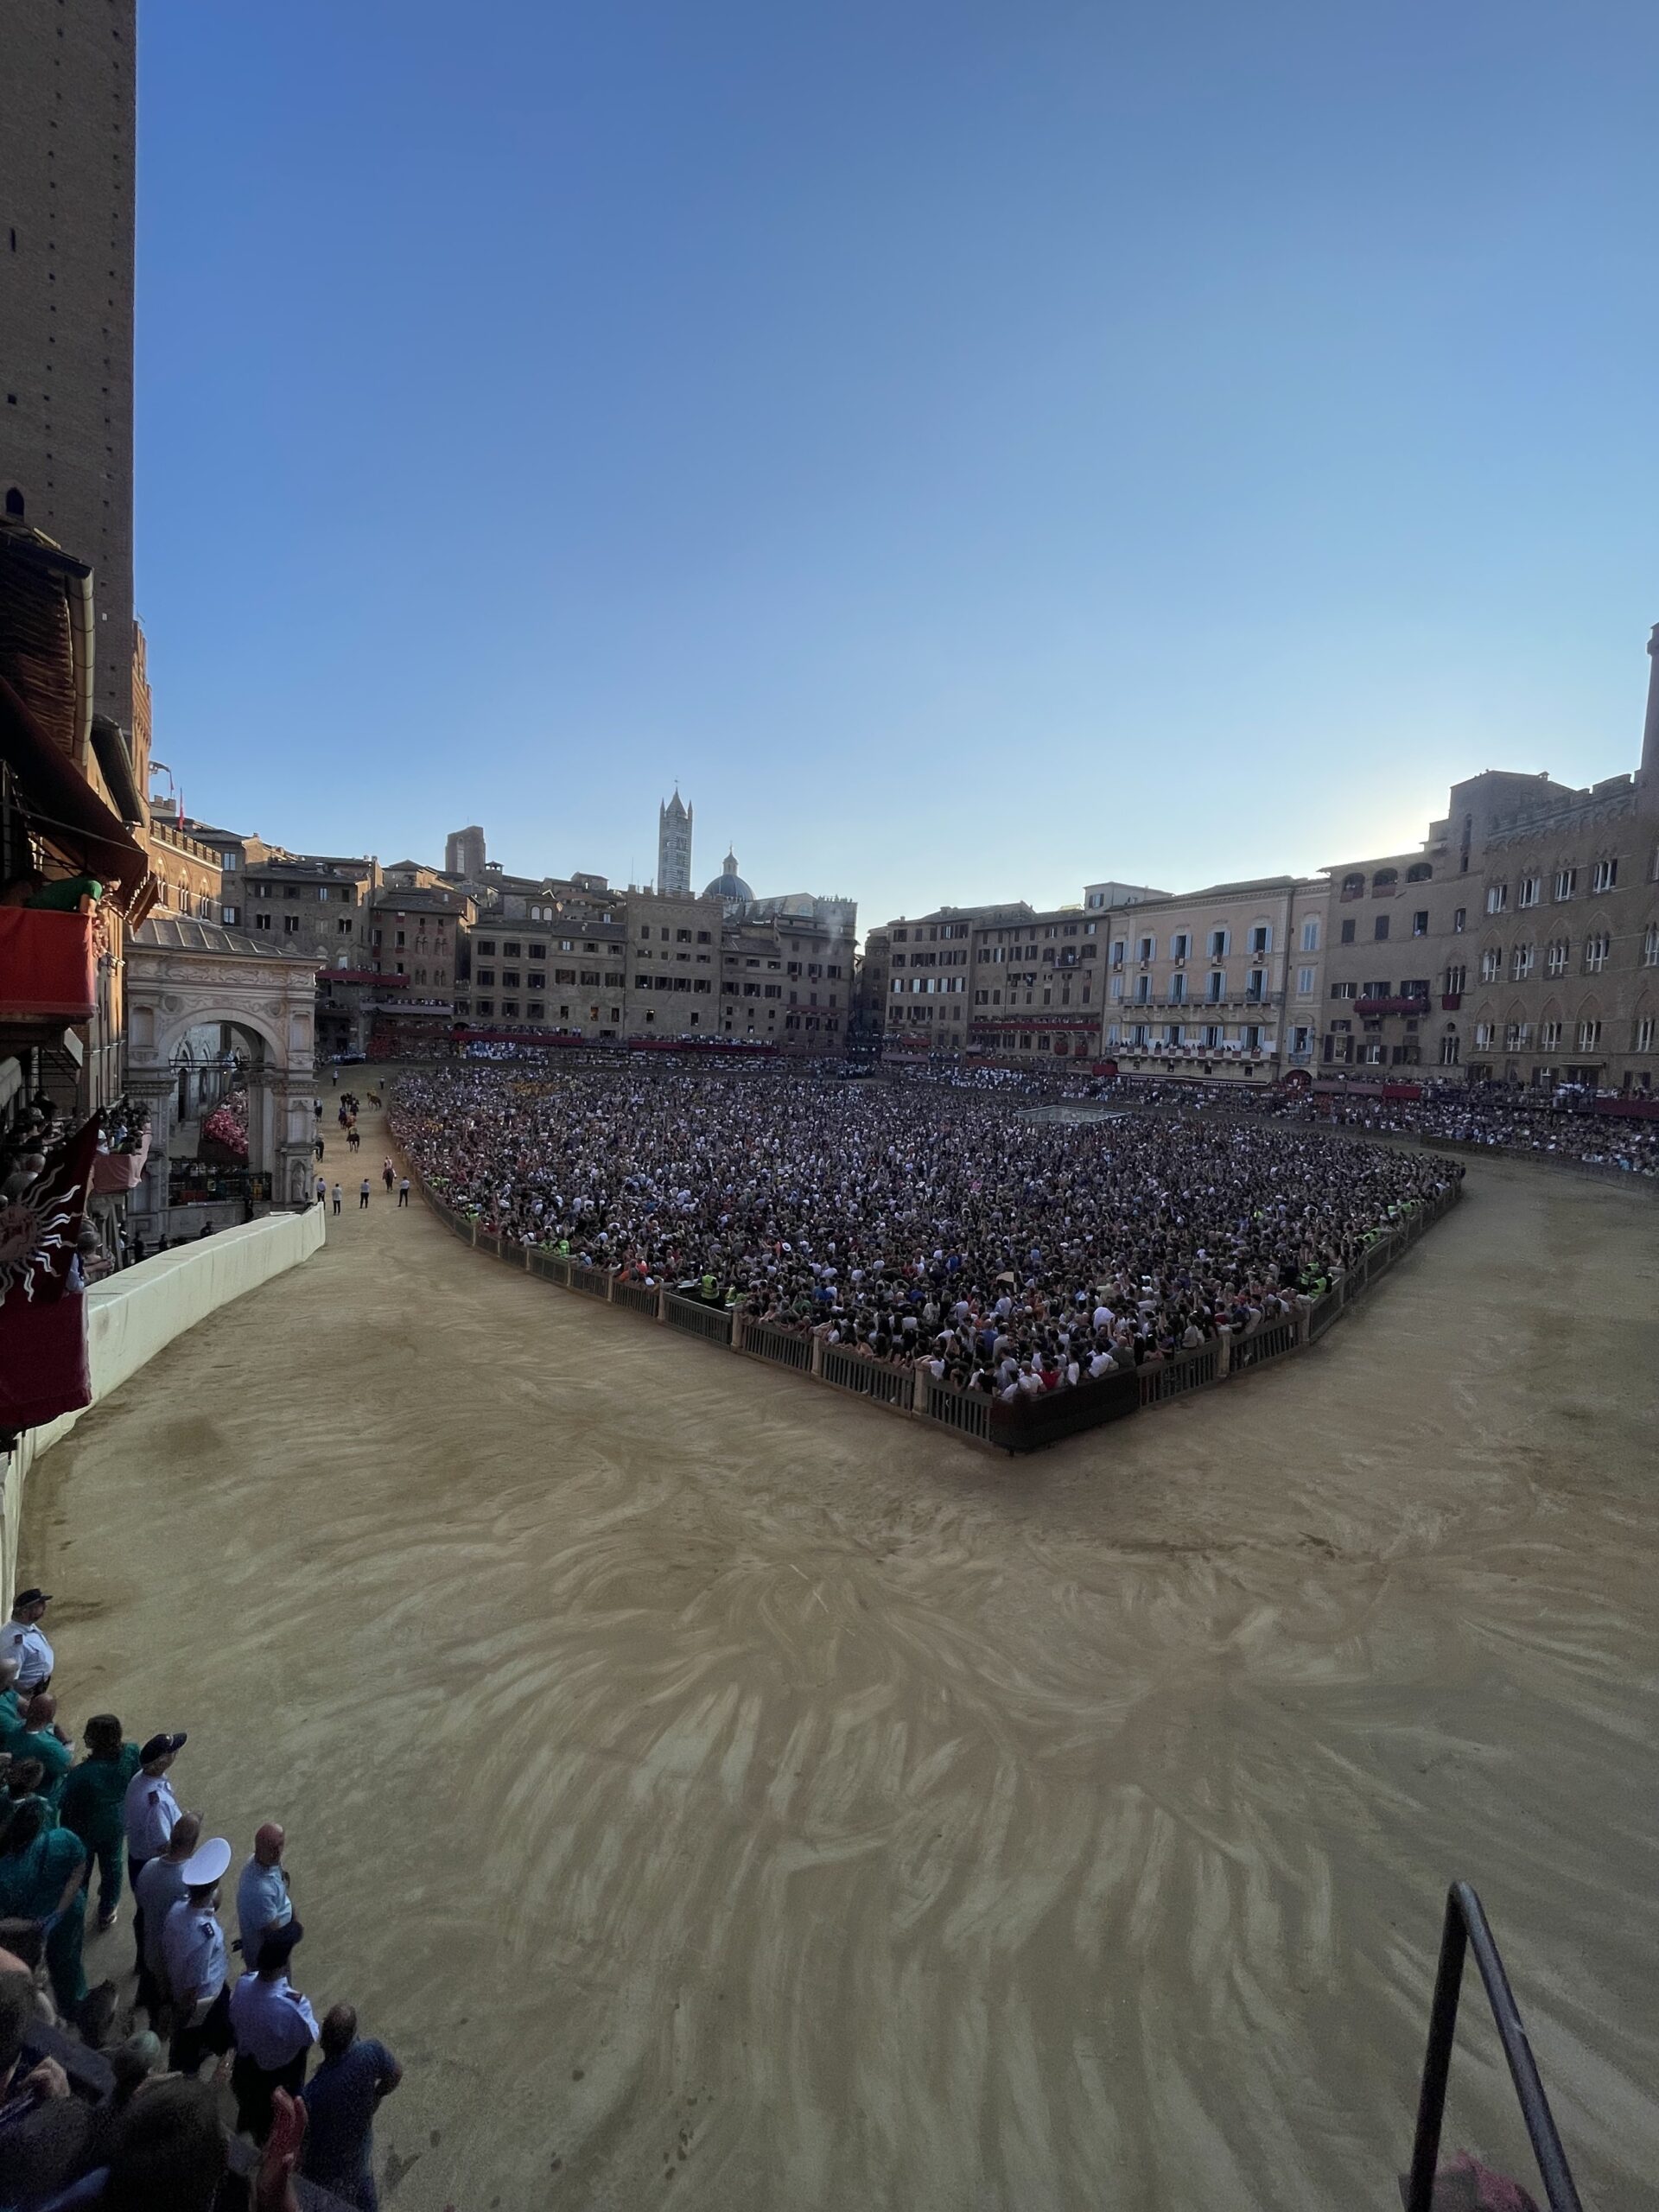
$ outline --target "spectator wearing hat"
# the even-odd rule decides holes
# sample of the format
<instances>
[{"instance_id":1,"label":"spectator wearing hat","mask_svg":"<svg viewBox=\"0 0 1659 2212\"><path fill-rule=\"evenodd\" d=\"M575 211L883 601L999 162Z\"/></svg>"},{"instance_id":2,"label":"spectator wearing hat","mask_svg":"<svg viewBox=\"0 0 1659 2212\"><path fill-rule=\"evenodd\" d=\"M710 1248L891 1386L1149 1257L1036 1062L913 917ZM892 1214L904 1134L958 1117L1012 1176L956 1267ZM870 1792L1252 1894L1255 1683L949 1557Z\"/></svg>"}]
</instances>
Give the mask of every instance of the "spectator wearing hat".
<instances>
[{"instance_id":1,"label":"spectator wearing hat","mask_svg":"<svg viewBox=\"0 0 1659 2212\"><path fill-rule=\"evenodd\" d=\"M381 2101L400 2086L404 2071L390 2050L376 2039L359 2037L357 2016L353 2006L341 2003L330 2009L321 2029L321 2062L303 2093L308 2121L301 2168L303 2177L329 2190L362 2212L378 2212L378 2197L373 2176L372 2121Z\"/></svg>"},{"instance_id":2,"label":"spectator wearing hat","mask_svg":"<svg viewBox=\"0 0 1659 2212\"><path fill-rule=\"evenodd\" d=\"M16 1592L10 1623L0 1632L0 1656L14 1657L18 1662L17 1689L28 1695L48 1686L54 1667L54 1651L40 1624L51 1601L50 1594L33 1586Z\"/></svg>"},{"instance_id":3,"label":"spectator wearing hat","mask_svg":"<svg viewBox=\"0 0 1659 2212\"><path fill-rule=\"evenodd\" d=\"M171 1908L186 1895L181 1868L194 1855L200 1840L201 1821L196 1813L182 1810L176 1820L166 1850L145 1864L135 1885L135 1906L142 1932L142 1950L136 2002L156 2023L167 2005L166 1965L162 1948L163 1933Z\"/></svg>"},{"instance_id":4,"label":"spectator wearing hat","mask_svg":"<svg viewBox=\"0 0 1659 2212\"><path fill-rule=\"evenodd\" d=\"M162 1933L162 1956L175 2014L168 2062L173 2071L195 2075L205 2055L223 2056L232 2047L227 1948L217 1916L220 1882L232 1855L227 1839L213 1838L200 1845L180 1869L186 1895L170 1909Z\"/></svg>"},{"instance_id":5,"label":"spectator wearing hat","mask_svg":"<svg viewBox=\"0 0 1659 2212\"><path fill-rule=\"evenodd\" d=\"M135 1945L139 1971L143 1974L144 1946L142 1902L138 1897L139 1875L148 1861L165 1850L180 1811L168 1776L177 1753L188 1738L183 1732L154 1734L140 1747L139 1769L129 1783L123 1803L123 1821L128 1853L128 1870L135 1897Z\"/></svg>"},{"instance_id":6,"label":"spectator wearing hat","mask_svg":"<svg viewBox=\"0 0 1659 2212\"><path fill-rule=\"evenodd\" d=\"M237 1885L238 1933L245 1964L251 1970L259 1955L264 1937L290 1922L293 1913L288 1876L281 1863L285 1845L285 1832L280 1824L267 1821L255 1833L253 1854L243 1866Z\"/></svg>"},{"instance_id":7,"label":"spectator wearing hat","mask_svg":"<svg viewBox=\"0 0 1659 2212\"><path fill-rule=\"evenodd\" d=\"M22 1725L0 1740L0 1751L14 1759L38 1759L44 1772L39 1792L56 1808L73 1756L71 1748L63 1742L56 1726L57 1701L44 1690L30 1696L24 1709Z\"/></svg>"},{"instance_id":8,"label":"spectator wearing hat","mask_svg":"<svg viewBox=\"0 0 1659 2212\"><path fill-rule=\"evenodd\" d=\"M289 1983L288 1967L303 1932L301 1923L291 1916L283 1926L265 1936L258 1951L256 1971L245 1974L231 1995L230 2020L237 2053L231 2082L237 2100L238 2128L262 2145L270 2128L273 2094L278 2088L297 2096L302 2086L308 2054L318 2036L318 2025L308 2000Z\"/></svg>"},{"instance_id":9,"label":"spectator wearing hat","mask_svg":"<svg viewBox=\"0 0 1659 2212\"><path fill-rule=\"evenodd\" d=\"M97 1925L100 1933L115 1925L121 1891L124 1835L124 1810L126 1792L140 1765L141 1746L124 1740L119 1718L105 1713L91 1717L83 1733L88 1756L71 1770L64 1783L59 1802L60 1821L79 1836L99 1868L99 1885Z\"/></svg>"}]
</instances>

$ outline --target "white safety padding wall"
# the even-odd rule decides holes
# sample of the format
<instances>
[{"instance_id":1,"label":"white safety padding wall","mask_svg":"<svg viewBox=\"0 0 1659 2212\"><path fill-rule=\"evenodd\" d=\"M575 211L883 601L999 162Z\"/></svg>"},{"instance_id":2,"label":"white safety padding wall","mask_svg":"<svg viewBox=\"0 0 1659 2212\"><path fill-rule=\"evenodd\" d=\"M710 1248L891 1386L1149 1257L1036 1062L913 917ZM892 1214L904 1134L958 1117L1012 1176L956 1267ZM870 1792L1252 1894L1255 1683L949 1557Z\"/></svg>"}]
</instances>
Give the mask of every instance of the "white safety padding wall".
<instances>
[{"instance_id":1,"label":"white safety padding wall","mask_svg":"<svg viewBox=\"0 0 1659 2212\"><path fill-rule=\"evenodd\" d=\"M86 1293L92 1402L95 1407L179 1335L218 1310L311 1255L325 1241L324 1211L313 1205L297 1213L273 1214L188 1243L126 1268ZM19 1521L28 1471L41 1454L71 1431L80 1413L23 1434L19 1445L3 1462L3 1484L0 1491L0 1588L8 1599L16 1584Z\"/></svg>"}]
</instances>

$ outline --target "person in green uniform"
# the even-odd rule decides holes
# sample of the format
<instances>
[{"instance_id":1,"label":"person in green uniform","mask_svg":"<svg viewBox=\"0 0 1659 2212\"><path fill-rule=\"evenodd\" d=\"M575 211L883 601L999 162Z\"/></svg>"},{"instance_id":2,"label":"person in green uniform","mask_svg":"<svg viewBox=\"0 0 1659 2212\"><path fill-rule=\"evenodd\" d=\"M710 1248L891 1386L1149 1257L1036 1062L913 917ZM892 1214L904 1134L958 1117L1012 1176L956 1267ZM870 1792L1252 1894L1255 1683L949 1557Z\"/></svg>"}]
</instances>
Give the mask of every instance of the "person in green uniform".
<instances>
[{"instance_id":1,"label":"person in green uniform","mask_svg":"<svg viewBox=\"0 0 1659 2212\"><path fill-rule=\"evenodd\" d=\"M97 1926L101 1933L116 1924L122 1887L124 1836L123 1809L126 1789L140 1764L140 1746L124 1740L119 1718L107 1713L92 1716L84 1731L88 1756L71 1770L63 1785L59 1805L61 1821L79 1836L97 1866L99 1875Z\"/></svg>"},{"instance_id":2,"label":"person in green uniform","mask_svg":"<svg viewBox=\"0 0 1659 2212\"><path fill-rule=\"evenodd\" d=\"M73 1758L72 1748L62 1740L55 1727L57 1700L48 1692L39 1692L27 1701L22 1725L0 1739L0 1749L14 1758L33 1758L40 1761L44 1772L40 1792L56 1806Z\"/></svg>"},{"instance_id":3,"label":"person in green uniform","mask_svg":"<svg viewBox=\"0 0 1659 2212\"><path fill-rule=\"evenodd\" d=\"M88 1996L82 1961L86 1856L79 1839L65 1827L45 1829L39 1807L25 1803L11 1815L0 1844L0 1916L14 1916L45 1924L45 1955L55 2003L65 2016L73 2019Z\"/></svg>"},{"instance_id":4,"label":"person in green uniform","mask_svg":"<svg viewBox=\"0 0 1659 2212\"><path fill-rule=\"evenodd\" d=\"M22 1726L22 1701L16 1687L19 1672L19 1662L15 1657L0 1658L0 1745L11 1732Z\"/></svg>"},{"instance_id":5,"label":"person in green uniform","mask_svg":"<svg viewBox=\"0 0 1659 2212\"><path fill-rule=\"evenodd\" d=\"M3 1797L0 1797L0 1834L17 1807L25 1802L34 1802L41 1808L45 1826L49 1828L60 1825L57 1808L40 1792L44 1772L38 1758L13 1758L5 1770Z\"/></svg>"}]
</instances>

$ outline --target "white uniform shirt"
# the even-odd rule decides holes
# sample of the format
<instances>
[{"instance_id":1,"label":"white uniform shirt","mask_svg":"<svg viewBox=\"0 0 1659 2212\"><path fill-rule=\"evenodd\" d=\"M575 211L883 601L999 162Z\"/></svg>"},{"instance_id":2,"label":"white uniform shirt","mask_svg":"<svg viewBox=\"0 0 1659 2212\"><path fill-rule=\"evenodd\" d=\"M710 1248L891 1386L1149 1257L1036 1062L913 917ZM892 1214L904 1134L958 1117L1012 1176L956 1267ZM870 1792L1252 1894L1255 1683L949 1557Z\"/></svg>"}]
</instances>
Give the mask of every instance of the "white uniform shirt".
<instances>
[{"instance_id":1,"label":"white uniform shirt","mask_svg":"<svg viewBox=\"0 0 1659 2212\"><path fill-rule=\"evenodd\" d=\"M185 1892L181 1870L183 1862L158 1855L142 1866L135 1889L137 1907L143 1916L143 1944L146 1966L157 1980L165 1982L166 1968L162 1938L173 1905L182 1900Z\"/></svg>"},{"instance_id":2,"label":"white uniform shirt","mask_svg":"<svg viewBox=\"0 0 1659 2212\"><path fill-rule=\"evenodd\" d=\"M290 1986L285 1974L271 1981L254 1974L245 1974L232 1990L229 2009L237 2051L266 2073L283 2069L318 2038L318 2025L307 1999Z\"/></svg>"},{"instance_id":3,"label":"white uniform shirt","mask_svg":"<svg viewBox=\"0 0 1659 2212\"><path fill-rule=\"evenodd\" d=\"M257 1943L270 1927L286 1924L293 1916L292 1902L280 1866L263 1866L254 1856L245 1862L238 1878L236 1897L238 1933L245 1964L251 1973L257 1967Z\"/></svg>"},{"instance_id":4,"label":"white uniform shirt","mask_svg":"<svg viewBox=\"0 0 1659 2212\"><path fill-rule=\"evenodd\" d=\"M16 1688L22 1698L40 1689L51 1677L55 1664L52 1647L38 1624L10 1621L0 1633L0 1658L13 1658L18 1662L19 1670Z\"/></svg>"},{"instance_id":5,"label":"white uniform shirt","mask_svg":"<svg viewBox=\"0 0 1659 2212\"><path fill-rule=\"evenodd\" d=\"M193 1906L187 1898L172 1906L163 1929L162 1953L169 1990L181 2005L194 1993L194 2006L188 2023L199 2025L225 1984L229 1968L225 1936L213 1911L206 1906Z\"/></svg>"},{"instance_id":6,"label":"white uniform shirt","mask_svg":"<svg viewBox=\"0 0 1659 2212\"><path fill-rule=\"evenodd\" d=\"M124 1823L129 1852L132 1857L143 1861L165 1851L180 1811L167 1776L151 1777L140 1768L129 1784L124 1799Z\"/></svg>"}]
</instances>

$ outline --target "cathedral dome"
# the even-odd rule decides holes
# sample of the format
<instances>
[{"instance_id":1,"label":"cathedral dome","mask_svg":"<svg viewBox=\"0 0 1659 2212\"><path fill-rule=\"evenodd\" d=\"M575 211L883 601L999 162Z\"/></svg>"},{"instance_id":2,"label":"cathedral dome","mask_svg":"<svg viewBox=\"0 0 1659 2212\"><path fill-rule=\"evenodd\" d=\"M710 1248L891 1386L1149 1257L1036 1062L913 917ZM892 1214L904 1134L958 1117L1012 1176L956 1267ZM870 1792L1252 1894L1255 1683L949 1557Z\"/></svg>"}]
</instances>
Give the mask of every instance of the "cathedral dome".
<instances>
[{"instance_id":1,"label":"cathedral dome","mask_svg":"<svg viewBox=\"0 0 1659 2212\"><path fill-rule=\"evenodd\" d=\"M734 854L729 851L724 861L724 872L708 885L703 894L704 898L717 898L728 902L747 903L753 899L753 894L750 887L737 873L738 863Z\"/></svg>"}]
</instances>

